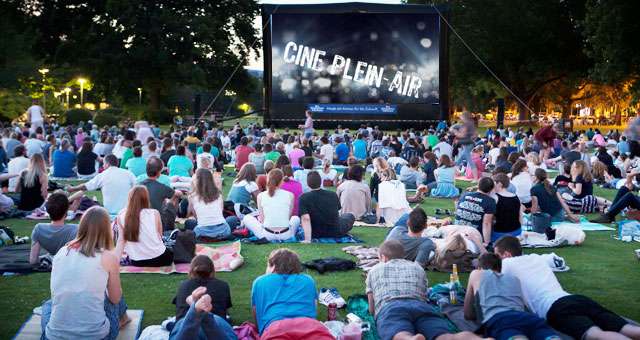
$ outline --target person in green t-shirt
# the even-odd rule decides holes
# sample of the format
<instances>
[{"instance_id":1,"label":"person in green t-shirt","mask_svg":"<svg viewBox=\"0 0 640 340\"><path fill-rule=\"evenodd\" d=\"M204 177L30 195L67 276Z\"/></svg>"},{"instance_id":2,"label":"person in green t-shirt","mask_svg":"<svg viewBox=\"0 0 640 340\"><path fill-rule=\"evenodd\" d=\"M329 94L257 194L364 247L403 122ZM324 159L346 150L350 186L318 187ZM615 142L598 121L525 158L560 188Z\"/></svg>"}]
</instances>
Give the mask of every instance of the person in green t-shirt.
<instances>
[{"instance_id":1,"label":"person in green t-shirt","mask_svg":"<svg viewBox=\"0 0 640 340\"><path fill-rule=\"evenodd\" d=\"M281 154L277 151L273 150L273 145L268 143L263 146L263 150L265 154L265 160L270 160L275 163L276 163Z\"/></svg>"}]
</instances>

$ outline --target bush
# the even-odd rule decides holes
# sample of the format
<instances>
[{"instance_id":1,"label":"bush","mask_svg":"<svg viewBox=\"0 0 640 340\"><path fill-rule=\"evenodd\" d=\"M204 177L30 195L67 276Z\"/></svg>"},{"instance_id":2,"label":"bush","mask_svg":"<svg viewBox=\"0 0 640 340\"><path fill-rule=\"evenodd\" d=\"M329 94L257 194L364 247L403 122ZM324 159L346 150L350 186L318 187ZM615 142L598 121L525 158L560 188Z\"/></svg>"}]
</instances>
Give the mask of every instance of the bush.
<instances>
[{"instance_id":1,"label":"bush","mask_svg":"<svg viewBox=\"0 0 640 340\"><path fill-rule=\"evenodd\" d=\"M89 120L91 120L93 115L90 111L83 109L70 109L65 112L65 124L77 124L82 121L86 123Z\"/></svg>"},{"instance_id":2,"label":"bush","mask_svg":"<svg viewBox=\"0 0 640 340\"><path fill-rule=\"evenodd\" d=\"M0 90L0 117L2 121L8 120L12 120L24 115L26 119L25 111L31 104L31 98L14 91L8 90Z\"/></svg>"},{"instance_id":3,"label":"bush","mask_svg":"<svg viewBox=\"0 0 640 340\"><path fill-rule=\"evenodd\" d=\"M167 109L160 109L155 111L151 111L146 115L147 119L150 123L163 124L171 123L173 120L173 112Z\"/></svg>"},{"instance_id":4,"label":"bush","mask_svg":"<svg viewBox=\"0 0 640 340\"><path fill-rule=\"evenodd\" d=\"M93 122L100 127L107 126L117 126L122 119L123 113L121 109L117 108L106 108L108 109L101 110L96 113L94 117Z\"/></svg>"}]
</instances>

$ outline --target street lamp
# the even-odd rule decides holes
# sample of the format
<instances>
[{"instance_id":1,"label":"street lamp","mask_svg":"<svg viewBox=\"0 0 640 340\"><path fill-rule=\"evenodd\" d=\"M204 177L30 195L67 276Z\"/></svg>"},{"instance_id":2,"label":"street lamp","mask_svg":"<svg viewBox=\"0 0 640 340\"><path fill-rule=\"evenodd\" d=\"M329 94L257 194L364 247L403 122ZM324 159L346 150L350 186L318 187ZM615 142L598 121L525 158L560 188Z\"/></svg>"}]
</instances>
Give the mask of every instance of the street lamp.
<instances>
[{"instance_id":1,"label":"street lamp","mask_svg":"<svg viewBox=\"0 0 640 340\"><path fill-rule=\"evenodd\" d=\"M143 88L139 87L136 89L138 90L139 98L139 105L141 105L142 97L142 89Z\"/></svg>"},{"instance_id":2,"label":"street lamp","mask_svg":"<svg viewBox=\"0 0 640 340\"><path fill-rule=\"evenodd\" d=\"M45 77L49 70L48 68L43 68L38 70L38 72L42 74L42 82L43 100L43 106L46 113L46 102Z\"/></svg>"},{"instance_id":3,"label":"street lamp","mask_svg":"<svg viewBox=\"0 0 640 340\"><path fill-rule=\"evenodd\" d=\"M62 91L65 92L66 96L66 109L69 109L69 95L71 91L72 90L68 87L67 87Z\"/></svg>"},{"instance_id":4,"label":"street lamp","mask_svg":"<svg viewBox=\"0 0 640 340\"><path fill-rule=\"evenodd\" d=\"M82 108L84 105L83 100L84 84L86 81L86 79L82 78L78 78L78 80L77 80L80 85L80 104Z\"/></svg>"}]
</instances>

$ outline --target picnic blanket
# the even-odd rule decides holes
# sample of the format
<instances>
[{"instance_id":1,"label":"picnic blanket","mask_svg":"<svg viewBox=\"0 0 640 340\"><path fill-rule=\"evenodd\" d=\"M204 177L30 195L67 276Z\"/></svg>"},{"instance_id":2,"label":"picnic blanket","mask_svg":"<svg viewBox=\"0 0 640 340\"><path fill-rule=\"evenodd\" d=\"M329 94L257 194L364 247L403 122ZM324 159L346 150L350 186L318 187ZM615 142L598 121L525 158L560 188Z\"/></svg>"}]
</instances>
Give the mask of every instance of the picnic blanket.
<instances>
[{"instance_id":1,"label":"picnic blanket","mask_svg":"<svg viewBox=\"0 0 640 340\"><path fill-rule=\"evenodd\" d=\"M344 243L363 243L362 240L352 235L348 234L348 235L340 237L314 238L310 241L313 243L331 244ZM254 236L242 239L241 241L247 243L261 244L274 243L299 243L303 238L295 236L285 240L270 240L270 241L265 238L259 239Z\"/></svg>"},{"instance_id":2,"label":"picnic blanket","mask_svg":"<svg viewBox=\"0 0 640 340\"><path fill-rule=\"evenodd\" d=\"M230 272L240 267L244 263L244 259L241 254L241 242L235 242L215 247L204 245L196 245L196 255L205 255L209 257L213 260L215 268L217 272ZM133 274L136 273L144 273L167 274L177 273L184 274L188 273L190 269L190 263L184 263L182 264L172 264L171 266L157 267L147 267L125 266L120 266L120 272Z\"/></svg>"},{"instance_id":3,"label":"picnic blanket","mask_svg":"<svg viewBox=\"0 0 640 340\"><path fill-rule=\"evenodd\" d=\"M17 333L13 338L15 340L40 340L42 332L41 327L41 317L39 308L37 308L29 318L21 327ZM135 340L140 333L144 314L144 310L137 310L129 309L126 314L131 318L131 322L126 325L121 329L117 338L119 340Z\"/></svg>"},{"instance_id":4,"label":"picnic blanket","mask_svg":"<svg viewBox=\"0 0 640 340\"><path fill-rule=\"evenodd\" d=\"M552 228L557 229L561 227L574 227L579 228L584 231L612 231L616 229L602 224L590 222L585 220L581 220L580 223L562 222L556 222L552 223Z\"/></svg>"},{"instance_id":5,"label":"picnic blanket","mask_svg":"<svg viewBox=\"0 0 640 340\"><path fill-rule=\"evenodd\" d=\"M0 274L5 272L22 273L29 273L33 271L33 266L29 263L30 249L30 244L22 244L18 245L11 245L0 247Z\"/></svg>"}]
</instances>

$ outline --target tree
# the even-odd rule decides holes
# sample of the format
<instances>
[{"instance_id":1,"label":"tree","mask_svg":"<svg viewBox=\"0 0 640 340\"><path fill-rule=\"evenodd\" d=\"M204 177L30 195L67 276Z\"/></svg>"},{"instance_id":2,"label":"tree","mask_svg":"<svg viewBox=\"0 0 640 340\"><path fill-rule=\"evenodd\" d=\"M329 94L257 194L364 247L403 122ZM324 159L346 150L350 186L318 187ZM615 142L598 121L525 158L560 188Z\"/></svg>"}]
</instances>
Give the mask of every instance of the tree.
<instances>
[{"instance_id":1,"label":"tree","mask_svg":"<svg viewBox=\"0 0 640 340\"><path fill-rule=\"evenodd\" d=\"M520 120L528 119L529 113L525 106L530 106L547 86L561 79L585 72L588 66L588 61L583 52L579 22L580 12L576 10L584 0L570 0L566 1L548 0L535 1L521 0L504 1L500 0L477 1L473 0L443 0L436 3L449 5L451 12L449 22L479 57L524 103L518 102ZM454 33L450 33L451 74L452 93L463 93L465 88L474 89L480 80L500 85L494 78L471 53ZM424 3L420 1L409 2Z\"/></svg>"}]
</instances>

